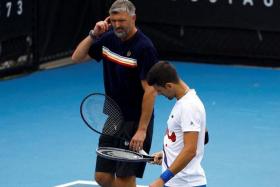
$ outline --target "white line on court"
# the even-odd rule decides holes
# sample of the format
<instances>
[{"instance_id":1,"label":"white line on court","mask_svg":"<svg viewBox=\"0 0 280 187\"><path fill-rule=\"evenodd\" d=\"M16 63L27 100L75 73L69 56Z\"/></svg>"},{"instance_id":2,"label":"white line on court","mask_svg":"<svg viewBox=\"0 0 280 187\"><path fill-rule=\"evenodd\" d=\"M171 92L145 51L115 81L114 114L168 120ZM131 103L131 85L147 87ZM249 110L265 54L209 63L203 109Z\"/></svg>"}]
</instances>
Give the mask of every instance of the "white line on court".
<instances>
[{"instance_id":1,"label":"white line on court","mask_svg":"<svg viewBox=\"0 0 280 187\"><path fill-rule=\"evenodd\" d=\"M82 180L79 180L75 181L59 185L53 187L70 187L76 185L85 185L94 186L98 187L98 185L96 181L88 181ZM137 187L146 187L148 186L137 185Z\"/></svg>"}]
</instances>

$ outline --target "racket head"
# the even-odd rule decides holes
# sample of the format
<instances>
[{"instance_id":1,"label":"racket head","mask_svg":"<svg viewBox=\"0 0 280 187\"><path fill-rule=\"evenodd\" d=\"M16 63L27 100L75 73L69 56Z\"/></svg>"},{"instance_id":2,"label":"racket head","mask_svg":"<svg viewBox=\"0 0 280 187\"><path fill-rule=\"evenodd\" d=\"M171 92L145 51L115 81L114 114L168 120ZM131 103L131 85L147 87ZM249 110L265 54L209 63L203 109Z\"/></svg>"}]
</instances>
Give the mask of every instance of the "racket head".
<instances>
[{"instance_id":1,"label":"racket head","mask_svg":"<svg viewBox=\"0 0 280 187\"><path fill-rule=\"evenodd\" d=\"M139 153L132 151L129 150L112 147L100 147L96 149L96 153L100 156L107 159L111 160L127 162L146 162L153 161L154 159L154 157L147 155L143 155Z\"/></svg>"},{"instance_id":2,"label":"racket head","mask_svg":"<svg viewBox=\"0 0 280 187\"><path fill-rule=\"evenodd\" d=\"M80 107L80 113L83 120L88 127L92 130L100 134L115 137L113 136L117 136L121 129L121 125L123 122L123 116L120 108L115 101L108 96L104 94L100 93L92 93L88 95L82 100Z\"/></svg>"}]
</instances>

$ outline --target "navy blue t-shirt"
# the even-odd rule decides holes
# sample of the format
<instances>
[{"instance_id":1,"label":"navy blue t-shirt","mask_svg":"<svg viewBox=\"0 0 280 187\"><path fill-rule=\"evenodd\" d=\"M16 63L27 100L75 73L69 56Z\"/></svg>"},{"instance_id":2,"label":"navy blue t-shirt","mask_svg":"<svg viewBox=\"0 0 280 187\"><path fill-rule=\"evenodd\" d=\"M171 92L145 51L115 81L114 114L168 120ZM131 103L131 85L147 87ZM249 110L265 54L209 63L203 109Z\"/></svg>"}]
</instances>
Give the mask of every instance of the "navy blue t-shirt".
<instances>
[{"instance_id":1,"label":"navy blue t-shirt","mask_svg":"<svg viewBox=\"0 0 280 187\"><path fill-rule=\"evenodd\" d=\"M141 112L142 100L144 91L141 84L141 80L146 80L146 75L151 67L158 61L158 56L155 48L149 38L147 38L138 28L138 30L133 37L126 41L122 41L114 34L113 29L105 33L98 39L94 43L91 47L88 54L94 59L98 61L103 59L103 63L104 85L106 94L116 101L122 111L126 121L134 120L139 120Z\"/></svg>"}]
</instances>

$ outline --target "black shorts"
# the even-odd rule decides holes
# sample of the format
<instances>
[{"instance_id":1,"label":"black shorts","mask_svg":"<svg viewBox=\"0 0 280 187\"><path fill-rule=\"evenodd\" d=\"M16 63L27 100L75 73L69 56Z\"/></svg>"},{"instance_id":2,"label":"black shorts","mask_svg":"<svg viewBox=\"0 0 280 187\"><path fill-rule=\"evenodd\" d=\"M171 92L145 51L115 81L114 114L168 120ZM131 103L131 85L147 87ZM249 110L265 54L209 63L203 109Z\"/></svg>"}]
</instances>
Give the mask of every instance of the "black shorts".
<instances>
[{"instance_id":1,"label":"black shorts","mask_svg":"<svg viewBox=\"0 0 280 187\"><path fill-rule=\"evenodd\" d=\"M95 171L98 172L103 172L115 174L118 177L124 177L135 176L139 178L142 178L143 176L146 164L145 162L137 163L133 163L114 161L102 158L103 157L97 156L96 163L96 167ZM119 148L128 149L128 147L124 145L124 141L119 141L115 138L109 138L104 136L100 136L99 141L99 147L115 147ZM129 121L131 122L124 122L124 127L122 137L123 137L128 140L130 140L135 133L138 127L138 122L133 122ZM149 153L151 146L153 130L153 120L151 120L151 121L148 128L146 138L144 142L143 149L148 153Z\"/></svg>"}]
</instances>

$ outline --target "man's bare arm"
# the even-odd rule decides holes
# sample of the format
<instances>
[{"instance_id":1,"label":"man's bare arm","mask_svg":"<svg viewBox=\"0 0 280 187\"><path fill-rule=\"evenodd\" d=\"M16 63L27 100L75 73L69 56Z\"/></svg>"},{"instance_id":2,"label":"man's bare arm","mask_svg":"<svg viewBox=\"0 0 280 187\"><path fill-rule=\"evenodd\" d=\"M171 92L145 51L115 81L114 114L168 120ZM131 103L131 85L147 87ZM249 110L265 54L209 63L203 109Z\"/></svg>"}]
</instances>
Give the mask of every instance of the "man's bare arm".
<instances>
[{"instance_id":1,"label":"man's bare arm","mask_svg":"<svg viewBox=\"0 0 280 187\"><path fill-rule=\"evenodd\" d=\"M91 59L90 58L90 56L88 54L89 50L95 39L108 30L111 25L109 22L110 17L108 17L103 21L101 21L97 22L93 30L90 31L90 35L83 39L79 44L75 50L72 56L72 60L75 62L80 62Z\"/></svg>"},{"instance_id":2,"label":"man's bare arm","mask_svg":"<svg viewBox=\"0 0 280 187\"><path fill-rule=\"evenodd\" d=\"M155 101L156 92L153 87L148 85L148 83L144 80L142 80L141 82L144 90L144 93L142 101L142 106L141 115L139 123L138 129L132 139L130 143L130 149L136 151L138 151L142 149L143 148L143 144L146 137L146 134L148 126L149 125L152 114Z\"/></svg>"}]
</instances>

